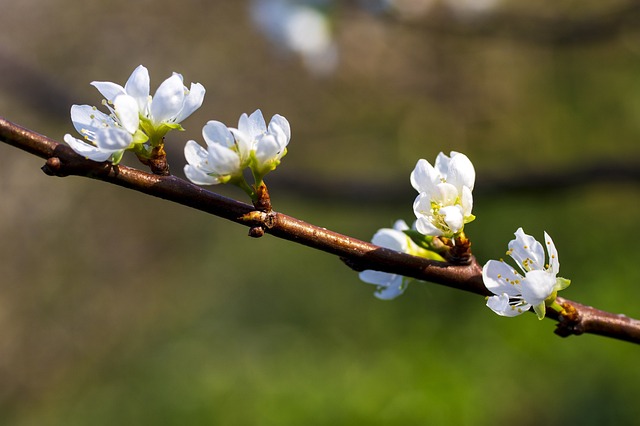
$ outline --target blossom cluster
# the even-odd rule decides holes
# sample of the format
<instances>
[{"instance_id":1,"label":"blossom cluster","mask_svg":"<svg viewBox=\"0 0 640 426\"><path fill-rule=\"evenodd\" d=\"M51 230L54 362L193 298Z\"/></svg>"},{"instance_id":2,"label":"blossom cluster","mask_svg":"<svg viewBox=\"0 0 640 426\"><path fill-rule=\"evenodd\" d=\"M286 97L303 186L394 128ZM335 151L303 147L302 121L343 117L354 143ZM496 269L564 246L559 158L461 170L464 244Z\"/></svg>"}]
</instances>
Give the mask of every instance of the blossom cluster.
<instances>
[{"instance_id":1,"label":"blossom cluster","mask_svg":"<svg viewBox=\"0 0 640 426\"><path fill-rule=\"evenodd\" d=\"M499 315L510 317L519 315L533 308L539 319L544 318L546 310L546 303L554 304L557 291L564 289L570 284L569 280L557 276L559 269L558 252L550 236L544 232L546 249L549 261L545 263L545 254L542 244L533 237L524 233L523 229L519 228L515 233L516 238L509 243L507 253L519 267L519 271L503 261L490 260L483 266L483 280L488 290L496 295L487 299L487 306Z\"/></svg>"},{"instance_id":2,"label":"blossom cluster","mask_svg":"<svg viewBox=\"0 0 640 426\"><path fill-rule=\"evenodd\" d=\"M180 74L174 73L160 84L154 95L150 96L150 79L148 70L140 64L133 72L124 86L112 82L96 81L91 83L104 97L103 104L108 110L108 114L88 105L73 105L70 112L73 125L84 139L78 139L69 134L63 138L75 152L91 160L119 162L125 151L131 150L145 163L163 150L164 137L171 130L183 130L181 123L202 105L206 89L201 84L193 83L187 89ZM476 174L473 164L466 155L453 151L448 155L439 153L433 165L423 158L419 160L410 176L410 183L419 194L412 203L416 220L411 228L400 219L392 227L378 230L372 238L373 244L410 255L442 262L463 262L470 257L470 244L464 233L464 226L473 221L473 194ZM185 175L194 183L202 185L229 183L237 185L250 195L255 203L264 200L263 177L277 167L286 154L291 135L290 123L283 116L275 114L267 124L259 109L250 115L242 114L236 127L228 127L220 121L210 120L203 126L202 133L206 148L191 139L185 144L184 153L187 163L184 168ZM487 299L487 306L499 315L512 317L533 309L539 318L544 318L547 306L560 311L555 295L570 284L569 280L558 277L559 267L558 253L550 235L544 233L548 262L542 244L519 228L509 246L508 254L517 264L518 270L503 261L489 260L482 269L483 283L493 295ZM366 269L358 275L362 281L377 286L375 296L386 301L404 293L411 279L396 274ZM246 182L245 172L249 168L254 180L253 186Z\"/></svg>"},{"instance_id":3,"label":"blossom cluster","mask_svg":"<svg viewBox=\"0 0 640 426\"><path fill-rule=\"evenodd\" d=\"M257 110L249 116L245 113L240 117L237 128L229 128L219 121L209 121L201 132L208 148L204 148L193 140L188 141L184 150L187 164L184 169L186 176L196 184L207 185L231 182L245 188L243 172L248 166L251 170L258 187L264 175L276 168L286 153L291 134L289 122L281 115L274 115L267 126L261 111Z\"/></svg>"},{"instance_id":4,"label":"blossom cluster","mask_svg":"<svg viewBox=\"0 0 640 426\"><path fill-rule=\"evenodd\" d=\"M113 82L95 81L91 83L104 97L103 104L109 110L109 114L99 111L96 107L88 105L73 105L71 109L71 118L74 126L83 139L78 139L69 134L65 135L64 139L78 154L95 161L103 161L110 160L117 165L125 150L132 150L142 157L149 158L152 148L160 145L166 133L173 129L182 130L180 123L188 117L202 105L206 89L200 83L192 83L189 89L184 85L182 75L175 73L160 85L153 96L150 95L150 79L148 69L141 65L132 72L124 87Z\"/></svg>"},{"instance_id":5,"label":"blossom cluster","mask_svg":"<svg viewBox=\"0 0 640 426\"><path fill-rule=\"evenodd\" d=\"M424 159L419 160L410 176L410 183L419 193L412 205L416 219L414 226L416 232L412 232L403 221L397 221L393 228L384 228L375 233L372 242L377 245L404 253L436 260L446 260L438 256L441 249L449 250L457 244L465 244L464 225L474 220L472 191L475 183L475 170L467 155L452 151L449 156L441 153L437 156L434 167ZM545 232L545 242L549 259L546 264L543 245L519 228L515 233L516 238L510 242L507 254L513 258L519 269L515 269L502 260L490 260L484 265L482 274L485 287L495 295L487 298L487 306L499 315L512 317L533 309L539 318L544 318L547 307L562 310L556 301L556 293L571 284L569 280L558 277L559 267L558 253L550 236ZM360 272L360 280L378 286L375 296L381 299L392 299L403 293L411 279L392 273L370 270Z\"/></svg>"},{"instance_id":6,"label":"blossom cluster","mask_svg":"<svg viewBox=\"0 0 640 426\"><path fill-rule=\"evenodd\" d=\"M472 191L475 183L475 170L471 162L466 155L456 152L451 152L450 157L442 153L437 156L434 166L422 158L418 161L410 177L411 184L419 193L413 204L413 209L417 218L416 229L424 235L433 236L453 237L461 232L465 224L472 221L476 218L471 213L473 205Z\"/></svg>"}]
</instances>

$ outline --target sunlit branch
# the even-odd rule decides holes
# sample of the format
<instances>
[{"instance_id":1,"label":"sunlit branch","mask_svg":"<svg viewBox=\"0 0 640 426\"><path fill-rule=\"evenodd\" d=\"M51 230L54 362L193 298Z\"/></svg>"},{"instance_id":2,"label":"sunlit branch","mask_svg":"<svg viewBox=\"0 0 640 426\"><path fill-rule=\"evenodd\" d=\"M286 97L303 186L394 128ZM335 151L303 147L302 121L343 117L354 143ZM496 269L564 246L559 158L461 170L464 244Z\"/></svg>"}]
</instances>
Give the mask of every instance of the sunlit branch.
<instances>
[{"instance_id":1,"label":"sunlit branch","mask_svg":"<svg viewBox=\"0 0 640 426\"><path fill-rule=\"evenodd\" d=\"M131 189L209 213L249 227L251 236L259 236L265 233L336 255L351 268L358 270L372 269L402 275L451 287L484 296L492 295L483 285L481 265L472 256L467 265L457 265L425 259L387 249L313 225L276 211L267 212L256 210L254 206L236 201L206 190L174 176L159 176L121 165L115 166L108 162L99 163L84 159L68 147L53 140L0 118L0 139L1 141L47 160L42 169L48 175L61 177L72 175L88 177ZM623 316L602 311L559 297L558 302L565 308L564 316L550 310L547 316L558 321L556 333L562 336L577 335L585 333L597 334L640 344L640 321Z\"/></svg>"}]
</instances>

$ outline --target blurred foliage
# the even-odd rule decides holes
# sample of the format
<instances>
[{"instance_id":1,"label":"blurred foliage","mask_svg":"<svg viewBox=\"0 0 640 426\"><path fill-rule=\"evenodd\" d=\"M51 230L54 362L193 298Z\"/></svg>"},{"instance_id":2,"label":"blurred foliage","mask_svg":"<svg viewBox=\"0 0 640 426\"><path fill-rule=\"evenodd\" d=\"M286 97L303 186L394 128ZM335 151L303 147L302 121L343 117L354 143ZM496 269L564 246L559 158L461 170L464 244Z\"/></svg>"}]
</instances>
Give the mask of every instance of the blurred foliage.
<instances>
[{"instance_id":1,"label":"blurred foliage","mask_svg":"<svg viewBox=\"0 0 640 426\"><path fill-rule=\"evenodd\" d=\"M630 424L640 416L636 346L590 335L562 340L552 335L553 323L525 316L507 320L490 313L480 298L430 284L413 284L404 296L390 303L374 299L373 290L334 257L267 236L257 240L246 238L246 229L199 212L86 179L48 177L38 171L43 161L0 143L0 423L8 425L217 424L492 424ZM208 89L203 108L185 122L186 132L171 135L168 145L173 172L181 175L183 141L200 138L201 124L213 118L233 126L240 114L261 107L267 117L280 112L292 123L293 137L287 157L275 174L306 182L340 181L378 186L390 194L409 188L408 176L418 158L433 160L439 151L462 150L475 162L479 177L544 173L586 164L640 159L640 38L632 25L609 39L569 46L520 40L509 33L488 34L436 31L419 21L366 12L357 2L345 2L329 10L340 60L334 73L320 77L309 72L299 58L276 49L250 22L250 3L192 0L180 2L136 1L89 2L0 0L0 115L58 140L71 129L68 111L71 103L99 104L99 95L88 83L93 80L124 81L138 63L148 66L154 87L175 70ZM621 182L554 191L476 197L476 220L467 230L480 261L502 256L518 225L539 238L546 229L559 247L562 276L573 279L565 297L639 318L637 272L640 196L637 185ZM363 239L399 218L411 220L411 195L403 205L363 204L359 198L329 200L271 185L275 210ZM480 17L453 19L462 29L503 10L525 18L599 16L620 2L536 2L526 5L505 2ZM225 195L242 198L239 190L214 187Z\"/></svg>"}]
</instances>

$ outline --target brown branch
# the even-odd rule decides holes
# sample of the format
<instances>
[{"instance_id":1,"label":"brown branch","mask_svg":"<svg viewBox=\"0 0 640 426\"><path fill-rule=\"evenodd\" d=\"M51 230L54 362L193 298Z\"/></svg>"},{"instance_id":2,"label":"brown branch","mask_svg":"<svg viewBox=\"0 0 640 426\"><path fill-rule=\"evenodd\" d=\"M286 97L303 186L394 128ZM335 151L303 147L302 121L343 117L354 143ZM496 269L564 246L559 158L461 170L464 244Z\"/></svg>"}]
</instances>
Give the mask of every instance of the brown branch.
<instances>
[{"instance_id":1,"label":"brown branch","mask_svg":"<svg viewBox=\"0 0 640 426\"><path fill-rule=\"evenodd\" d=\"M273 211L259 211L252 206L216 194L173 176L159 176L121 165L115 166L107 162L99 163L84 159L68 147L44 136L23 128L0 117L0 140L46 160L43 171L52 176L83 176L111 183L203 211L249 227L253 236L261 236L259 229L274 236L301 244L339 256L347 265L356 270L372 269L397 274L435 283L484 296L491 295L482 282L481 267L473 256L466 265L456 265L424 259L384 248L310 224L287 215ZM557 298L566 310L565 315L561 316L550 310L547 316L558 321L556 333L561 336L578 335L586 333L597 334L640 344L640 321L602 311L562 298Z\"/></svg>"}]
</instances>

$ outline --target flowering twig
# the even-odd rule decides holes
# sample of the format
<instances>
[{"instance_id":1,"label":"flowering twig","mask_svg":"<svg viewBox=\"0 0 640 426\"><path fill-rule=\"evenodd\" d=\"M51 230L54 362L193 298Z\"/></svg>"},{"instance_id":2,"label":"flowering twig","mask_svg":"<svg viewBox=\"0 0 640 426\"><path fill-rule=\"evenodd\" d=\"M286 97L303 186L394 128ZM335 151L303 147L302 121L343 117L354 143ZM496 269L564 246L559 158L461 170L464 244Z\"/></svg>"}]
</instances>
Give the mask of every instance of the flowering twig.
<instances>
[{"instance_id":1,"label":"flowering twig","mask_svg":"<svg viewBox=\"0 0 640 426\"><path fill-rule=\"evenodd\" d=\"M252 231L252 236L261 236L255 230L260 229L272 235L336 255L350 267L359 271L370 269L397 274L435 283L485 296L492 295L483 283L481 266L473 256L468 258L466 264L460 265L426 259L384 248L310 224L279 212L257 209L253 206L218 195L174 176L159 176L121 165L114 165L109 162L96 162L88 160L77 154L70 148L42 135L21 127L0 116L0 140L46 160L42 170L50 176L82 176L100 180L174 202L218 216L249 227ZM563 337L587 333L605 336L640 344L640 321L621 315L612 314L559 297L557 301L562 308L559 312L551 309L546 316L558 321L556 333Z\"/></svg>"}]
</instances>

